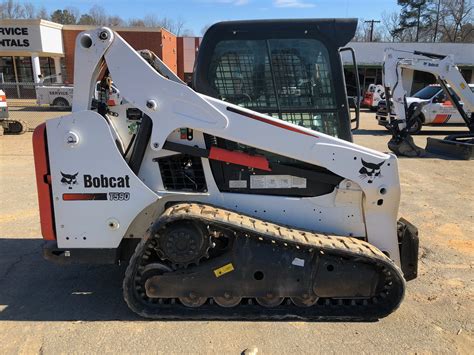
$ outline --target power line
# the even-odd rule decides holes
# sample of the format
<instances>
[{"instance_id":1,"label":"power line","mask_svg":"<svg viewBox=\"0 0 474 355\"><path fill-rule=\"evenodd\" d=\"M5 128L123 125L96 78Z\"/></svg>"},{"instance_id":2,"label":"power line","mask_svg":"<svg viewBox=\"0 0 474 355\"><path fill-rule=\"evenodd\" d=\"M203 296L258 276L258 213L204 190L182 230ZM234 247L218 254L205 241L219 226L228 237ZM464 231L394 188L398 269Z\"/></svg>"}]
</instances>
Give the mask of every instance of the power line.
<instances>
[{"instance_id":1,"label":"power line","mask_svg":"<svg viewBox=\"0 0 474 355\"><path fill-rule=\"evenodd\" d=\"M372 20L365 21L363 22L372 24L370 26L370 42L373 42L373 35L374 23L380 23L381 21L376 20L372 19Z\"/></svg>"}]
</instances>

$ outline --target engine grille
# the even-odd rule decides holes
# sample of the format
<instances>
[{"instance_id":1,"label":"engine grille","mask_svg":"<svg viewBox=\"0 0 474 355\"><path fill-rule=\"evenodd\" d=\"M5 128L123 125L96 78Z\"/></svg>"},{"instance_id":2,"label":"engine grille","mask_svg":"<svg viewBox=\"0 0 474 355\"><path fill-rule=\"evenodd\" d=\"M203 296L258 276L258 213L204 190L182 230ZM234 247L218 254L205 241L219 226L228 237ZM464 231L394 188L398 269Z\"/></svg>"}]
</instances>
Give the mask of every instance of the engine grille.
<instances>
[{"instance_id":1,"label":"engine grille","mask_svg":"<svg viewBox=\"0 0 474 355\"><path fill-rule=\"evenodd\" d=\"M207 187L201 160L201 158L191 156L185 154L181 154L157 159L165 190L197 192L203 192L207 191Z\"/></svg>"}]
</instances>

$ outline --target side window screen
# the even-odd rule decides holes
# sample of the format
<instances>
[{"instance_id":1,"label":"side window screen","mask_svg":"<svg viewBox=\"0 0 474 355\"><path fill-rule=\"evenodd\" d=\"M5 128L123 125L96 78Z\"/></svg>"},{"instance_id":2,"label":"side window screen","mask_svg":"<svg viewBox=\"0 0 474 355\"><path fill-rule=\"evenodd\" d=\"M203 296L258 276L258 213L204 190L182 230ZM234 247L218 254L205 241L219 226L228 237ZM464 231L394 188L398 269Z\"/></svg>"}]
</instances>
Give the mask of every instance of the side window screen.
<instances>
[{"instance_id":1,"label":"side window screen","mask_svg":"<svg viewBox=\"0 0 474 355\"><path fill-rule=\"evenodd\" d=\"M336 109L335 97L332 83L331 72L327 50L319 41L312 39L301 39L297 40L289 39L269 40L269 43L272 60L272 64L281 107L286 108L290 107L299 108L328 109Z\"/></svg>"},{"instance_id":2,"label":"side window screen","mask_svg":"<svg viewBox=\"0 0 474 355\"><path fill-rule=\"evenodd\" d=\"M208 80L220 99L248 108L315 130L338 137L338 115L329 57L326 47L319 41L315 39L272 39L270 40L231 40L219 42L216 47L211 62Z\"/></svg>"},{"instance_id":3,"label":"side window screen","mask_svg":"<svg viewBox=\"0 0 474 355\"><path fill-rule=\"evenodd\" d=\"M210 76L209 81L222 100L241 105L248 108L263 108L276 110L277 108L274 91L272 85L270 73L266 68L268 65L268 59L266 47L266 41L224 41L218 43L211 62L209 74Z\"/></svg>"}]
</instances>

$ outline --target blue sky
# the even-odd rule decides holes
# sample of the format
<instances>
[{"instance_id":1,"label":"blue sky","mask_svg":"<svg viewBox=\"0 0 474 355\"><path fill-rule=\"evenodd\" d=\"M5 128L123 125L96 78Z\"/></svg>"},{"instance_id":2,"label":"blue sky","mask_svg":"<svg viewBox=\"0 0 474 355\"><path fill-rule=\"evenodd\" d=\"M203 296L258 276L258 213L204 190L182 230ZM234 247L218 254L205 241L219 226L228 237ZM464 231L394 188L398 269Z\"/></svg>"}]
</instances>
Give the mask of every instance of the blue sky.
<instances>
[{"instance_id":1,"label":"blue sky","mask_svg":"<svg viewBox=\"0 0 474 355\"><path fill-rule=\"evenodd\" d=\"M104 0L96 2L105 9L108 15L118 15L125 19L143 17L150 13L158 17L182 18L185 22L185 26L199 35L204 26L218 21L227 20L270 18L347 17L355 17L367 19L380 19L383 11L391 12L399 9L395 0L273 0L150 0L141 1L120 0ZM48 11L53 11L58 8L74 7L84 14L95 2L89 0L64 0L60 2L56 0L42 0L33 2L38 6L45 6Z\"/></svg>"}]
</instances>

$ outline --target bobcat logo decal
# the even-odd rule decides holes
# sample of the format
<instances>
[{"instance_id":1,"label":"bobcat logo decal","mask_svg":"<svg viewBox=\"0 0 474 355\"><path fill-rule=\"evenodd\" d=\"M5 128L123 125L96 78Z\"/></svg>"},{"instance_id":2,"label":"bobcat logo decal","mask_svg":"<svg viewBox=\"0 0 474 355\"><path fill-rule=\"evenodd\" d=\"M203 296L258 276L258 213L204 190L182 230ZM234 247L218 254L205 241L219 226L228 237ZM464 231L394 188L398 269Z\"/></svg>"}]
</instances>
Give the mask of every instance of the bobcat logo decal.
<instances>
[{"instance_id":1,"label":"bobcat logo decal","mask_svg":"<svg viewBox=\"0 0 474 355\"><path fill-rule=\"evenodd\" d=\"M361 158L362 165L363 165L361 169L359 170L360 178L364 179L368 178L368 183L372 183L377 177L381 177L381 166L386 162L384 161L378 164L372 163L370 163L365 161Z\"/></svg>"},{"instance_id":2,"label":"bobcat logo decal","mask_svg":"<svg viewBox=\"0 0 474 355\"><path fill-rule=\"evenodd\" d=\"M74 185L77 185L77 177L78 173L74 174L66 174L62 172L61 173L62 177L61 182L63 185L68 185L68 189L72 189L73 184Z\"/></svg>"}]
</instances>

